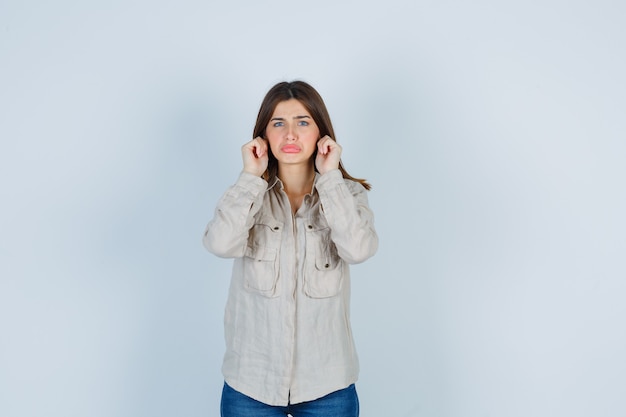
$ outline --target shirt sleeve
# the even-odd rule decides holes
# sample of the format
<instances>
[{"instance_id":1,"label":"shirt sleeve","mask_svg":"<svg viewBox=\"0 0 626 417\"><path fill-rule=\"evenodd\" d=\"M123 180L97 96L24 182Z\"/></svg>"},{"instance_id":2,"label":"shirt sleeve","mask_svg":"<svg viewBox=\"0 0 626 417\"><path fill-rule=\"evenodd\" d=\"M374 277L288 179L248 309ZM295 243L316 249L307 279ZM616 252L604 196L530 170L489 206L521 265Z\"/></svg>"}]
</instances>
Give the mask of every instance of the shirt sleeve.
<instances>
[{"instance_id":1,"label":"shirt sleeve","mask_svg":"<svg viewBox=\"0 0 626 417\"><path fill-rule=\"evenodd\" d=\"M368 205L367 190L359 183L344 179L340 170L336 169L326 173L319 178L316 184L325 218L331 229L331 238L337 248L339 256L347 262L352 264L362 262L374 255L378 247L378 237L374 227L374 216Z\"/></svg>"},{"instance_id":2,"label":"shirt sleeve","mask_svg":"<svg viewBox=\"0 0 626 417\"><path fill-rule=\"evenodd\" d=\"M263 197L268 185L266 181L261 178L243 171L235 184L226 191L217 204L213 218L206 227L203 238L203 244L208 251L220 257L243 257L246 248L249 231L253 224L255 215L260 209L263 201Z\"/></svg>"}]
</instances>

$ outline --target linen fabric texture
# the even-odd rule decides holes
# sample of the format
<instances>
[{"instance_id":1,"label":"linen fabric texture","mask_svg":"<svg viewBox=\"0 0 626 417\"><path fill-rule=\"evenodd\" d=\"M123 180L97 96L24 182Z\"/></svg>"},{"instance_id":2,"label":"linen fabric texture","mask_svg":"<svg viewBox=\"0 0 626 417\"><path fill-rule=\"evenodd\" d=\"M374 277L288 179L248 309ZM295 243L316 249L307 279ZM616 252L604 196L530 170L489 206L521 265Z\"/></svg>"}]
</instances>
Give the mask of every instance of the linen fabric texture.
<instances>
[{"instance_id":1,"label":"linen fabric texture","mask_svg":"<svg viewBox=\"0 0 626 417\"><path fill-rule=\"evenodd\" d=\"M218 202L213 218L206 227L202 243L213 254L234 260L224 322L226 349L222 369L226 384L238 391L265 404L281 406L314 400L353 384L358 378L359 366L350 323L350 265L364 261L377 252L378 240L365 188L359 183L344 178L337 168L322 175L316 173L312 192L305 196L300 209L294 215L280 179L276 178L269 184L262 178L243 172Z\"/></svg>"}]
</instances>

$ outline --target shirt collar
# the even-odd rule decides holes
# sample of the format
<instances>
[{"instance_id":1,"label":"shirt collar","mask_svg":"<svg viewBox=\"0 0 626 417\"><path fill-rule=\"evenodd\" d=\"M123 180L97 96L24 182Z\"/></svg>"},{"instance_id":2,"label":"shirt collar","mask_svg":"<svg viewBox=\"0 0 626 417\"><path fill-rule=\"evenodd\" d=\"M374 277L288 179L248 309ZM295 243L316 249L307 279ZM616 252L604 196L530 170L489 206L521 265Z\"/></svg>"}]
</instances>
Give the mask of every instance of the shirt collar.
<instances>
[{"instance_id":1,"label":"shirt collar","mask_svg":"<svg viewBox=\"0 0 626 417\"><path fill-rule=\"evenodd\" d=\"M276 176L268 182L268 183L267 192L275 187L278 187L279 191L283 189L283 184L281 180ZM320 175L316 170L312 189L311 195L312 193L313 195L313 191L316 190L316 185L320 176Z\"/></svg>"}]
</instances>

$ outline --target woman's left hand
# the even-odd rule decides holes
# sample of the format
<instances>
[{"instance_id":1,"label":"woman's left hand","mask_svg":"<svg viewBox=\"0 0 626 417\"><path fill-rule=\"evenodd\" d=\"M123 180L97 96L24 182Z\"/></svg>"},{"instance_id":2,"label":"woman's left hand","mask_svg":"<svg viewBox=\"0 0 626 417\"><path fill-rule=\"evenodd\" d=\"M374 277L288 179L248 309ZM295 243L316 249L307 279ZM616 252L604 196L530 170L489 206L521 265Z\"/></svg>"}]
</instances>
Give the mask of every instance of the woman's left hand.
<instances>
[{"instance_id":1,"label":"woman's left hand","mask_svg":"<svg viewBox=\"0 0 626 417\"><path fill-rule=\"evenodd\" d=\"M342 150L341 146L334 141L330 136L326 135L317 142L318 151L315 162L318 172L322 175L327 172L336 169L338 169Z\"/></svg>"}]
</instances>

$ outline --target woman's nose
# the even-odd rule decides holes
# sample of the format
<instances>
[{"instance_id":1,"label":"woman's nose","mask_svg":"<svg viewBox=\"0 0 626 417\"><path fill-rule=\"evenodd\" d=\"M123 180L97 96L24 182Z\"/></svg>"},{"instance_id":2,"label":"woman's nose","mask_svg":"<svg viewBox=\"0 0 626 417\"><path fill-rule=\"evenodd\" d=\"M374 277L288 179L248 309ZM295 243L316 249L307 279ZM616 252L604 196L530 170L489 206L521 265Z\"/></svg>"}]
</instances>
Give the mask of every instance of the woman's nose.
<instances>
[{"instance_id":1,"label":"woman's nose","mask_svg":"<svg viewBox=\"0 0 626 417\"><path fill-rule=\"evenodd\" d=\"M291 140L295 140L296 138L296 134L295 130L293 126L289 125L287 128L286 137L286 139Z\"/></svg>"}]
</instances>

